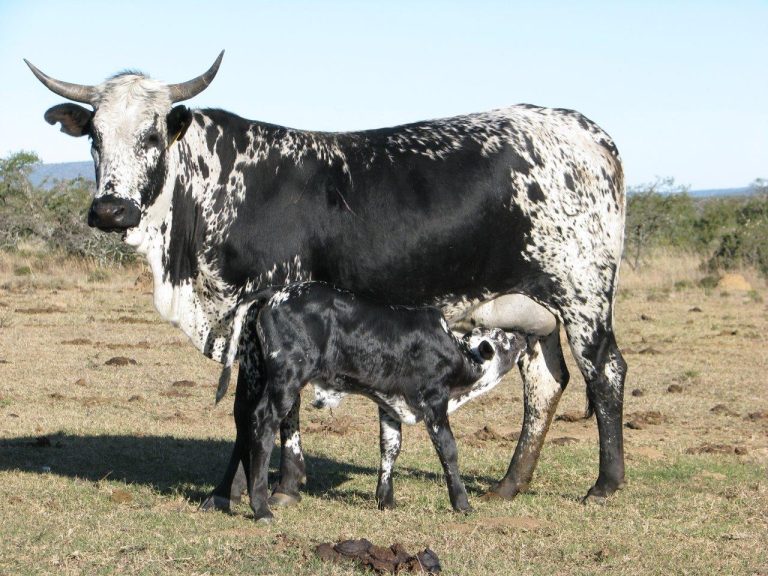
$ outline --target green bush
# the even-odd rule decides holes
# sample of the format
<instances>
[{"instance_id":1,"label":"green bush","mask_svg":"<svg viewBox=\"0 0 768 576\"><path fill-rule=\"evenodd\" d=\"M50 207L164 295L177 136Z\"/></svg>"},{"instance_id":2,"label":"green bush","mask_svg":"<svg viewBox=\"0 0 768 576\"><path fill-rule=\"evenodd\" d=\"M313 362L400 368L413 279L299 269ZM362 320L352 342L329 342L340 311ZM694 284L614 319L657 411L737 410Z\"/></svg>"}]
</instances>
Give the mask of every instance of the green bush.
<instances>
[{"instance_id":1,"label":"green bush","mask_svg":"<svg viewBox=\"0 0 768 576\"><path fill-rule=\"evenodd\" d=\"M712 271L737 268L742 266L753 267L768 277L768 181L756 180L751 195L739 197L695 199L688 195L685 187L675 185L673 179L661 179L653 183L628 190L626 237L624 259L633 270L641 267L651 250L660 247L676 248L699 254L705 269Z\"/></svg>"},{"instance_id":2,"label":"green bush","mask_svg":"<svg viewBox=\"0 0 768 576\"><path fill-rule=\"evenodd\" d=\"M768 183L762 180L757 180L753 185L753 195L739 203L733 216L734 223L726 228L726 232L722 234L707 264L710 269L730 269L743 266L756 267L762 275L768 276Z\"/></svg>"},{"instance_id":3,"label":"green bush","mask_svg":"<svg viewBox=\"0 0 768 576\"><path fill-rule=\"evenodd\" d=\"M64 181L57 181L48 189L32 186L28 176L40 160L35 153L18 152L0 160L0 249L16 251L23 242L35 241L40 242L50 251L93 260L103 265L129 262L135 260L135 253L115 234L105 234L87 226L87 215L93 192L93 182L80 178Z\"/></svg>"}]
</instances>

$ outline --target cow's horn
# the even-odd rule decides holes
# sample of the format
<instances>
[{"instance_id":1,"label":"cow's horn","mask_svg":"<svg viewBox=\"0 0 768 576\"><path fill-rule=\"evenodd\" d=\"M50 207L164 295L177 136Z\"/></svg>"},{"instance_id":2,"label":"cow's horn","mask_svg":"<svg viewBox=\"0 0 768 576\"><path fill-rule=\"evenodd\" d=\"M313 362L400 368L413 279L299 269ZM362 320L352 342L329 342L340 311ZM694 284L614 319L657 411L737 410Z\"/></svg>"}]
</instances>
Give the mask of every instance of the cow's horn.
<instances>
[{"instance_id":1,"label":"cow's horn","mask_svg":"<svg viewBox=\"0 0 768 576\"><path fill-rule=\"evenodd\" d=\"M49 89L55 93L70 100L87 104L91 104L96 92L95 87L91 86L70 83L61 81L48 76L41 71L24 58L24 61L28 66L36 77Z\"/></svg>"},{"instance_id":2,"label":"cow's horn","mask_svg":"<svg viewBox=\"0 0 768 576\"><path fill-rule=\"evenodd\" d=\"M218 70L225 51L223 49L213 64L204 74L184 83L168 85L172 102L177 102L189 99L203 91L213 80Z\"/></svg>"}]
</instances>

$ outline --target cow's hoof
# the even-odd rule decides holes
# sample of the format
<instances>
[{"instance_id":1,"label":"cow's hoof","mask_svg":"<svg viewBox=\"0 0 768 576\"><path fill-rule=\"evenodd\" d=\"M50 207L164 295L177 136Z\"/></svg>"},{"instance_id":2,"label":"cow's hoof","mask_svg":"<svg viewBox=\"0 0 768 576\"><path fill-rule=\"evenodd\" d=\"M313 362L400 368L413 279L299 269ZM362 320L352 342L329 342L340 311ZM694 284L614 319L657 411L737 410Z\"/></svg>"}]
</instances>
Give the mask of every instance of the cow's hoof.
<instances>
[{"instance_id":1,"label":"cow's hoof","mask_svg":"<svg viewBox=\"0 0 768 576\"><path fill-rule=\"evenodd\" d=\"M587 505L593 505L604 506L608 500L607 496L600 495L588 493L582 500L582 504Z\"/></svg>"},{"instance_id":2,"label":"cow's hoof","mask_svg":"<svg viewBox=\"0 0 768 576\"><path fill-rule=\"evenodd\" d=\"M616 492L624 487L626 481L622 480L613 485L603 486L597 484L593 486L582 500L582 504L588 504L605 505L609 497L610 497Z\"/></svg>"},{"instance_id":3,"label":"cow's hoof","mask_svg":"<svg viewBox=\"0 0 768 576\"><path fill-rule=\"evenodd\" d=\"M396 508L396 503L394 500L390 500L386 501L383 500L376 503L379 510L391 510Z\"/></svg>"},{"instance_id":4,"label":"cow's hoof","mask_svg":"<svg viewBox=\"0 0 768 576\"><path fill-rule=\"evenodd\" d=\"M472 514L476 511L474 509L471 505L467 505L466 508L455 508L454 511L455 512L459 514L468 515Z\"/></svg>"},{"instance_id":5,"label":"cow's hoof","mask_svg":"<svg viewBox=\"0 0 768 576\"><path fill-rule=\"evenodd\" d=\"M279 492L275 492L270 496L268 500L268 504L272 507L285 507L292 506L298 504L301 500L301 495L291 495Z\"/></svg>"},{"instance_id":6,"label":"cow's hoof","mask_svg":"<svg viewBox=\"0 0 768 576\"><path fill-rule=\"evenodd\" d=\"M510 491L501 491L494 488L483 494L480 498L484 501L488 502L498 500L505 500L510 501L514 499L518 494L520 490Z\"/></svg>"},{"instance_id":7,"label":"cow's hoof","mask_svg":"<svg viewBox=\"0 0 768 576\"><path fill-rule=\"evenodd\" d=\"M200 504L199 509L201 511L210 511L215 510L229 512L231 508L231 501L227 498L215 495L211 495Z\"/></svg>"},{"instance_id":8,"label":"cow's hoof","mask_svg":"<svg viewBox=\"0 0 768 576\"><path fill-rule=\"evenodd\" d=\"M267 525L273 523L274 519L274 515L268 514L270 515L263 515L257 518L255 518L257 524Z\"/></svg>"},{"instance_id":9,"label":"cow's hoof","mask_svg":"<svg viewBox=\"0 0 768 576\"><path fill-rule=\"evenodd\" d=\"M527 488L527 484L522 485L514 482L502 480L493 487L481 497L482 500L487 501L497 499L501 499L510 501L514 499L518 494L522 492Z\"/></svg>"}]
</instances>

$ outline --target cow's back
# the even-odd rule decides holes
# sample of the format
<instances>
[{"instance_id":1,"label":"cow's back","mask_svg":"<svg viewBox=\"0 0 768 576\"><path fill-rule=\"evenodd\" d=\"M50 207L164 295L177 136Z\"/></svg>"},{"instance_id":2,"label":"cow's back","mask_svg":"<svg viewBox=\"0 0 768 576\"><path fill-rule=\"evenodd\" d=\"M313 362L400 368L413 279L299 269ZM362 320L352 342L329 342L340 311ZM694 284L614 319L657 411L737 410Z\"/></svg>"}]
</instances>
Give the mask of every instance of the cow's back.
<instances>
[{"instance_id":1,"label":"cow's back","mask_svg":"<svg viewBox=\"0 0 768 576\"><path fill-rule=\"evenodd\" d=\"M235 285L258 278L278 262L296 262L311 278L330 282L369 296L405 304L437 303L456 295L469 299L510 292L556 292L571 258L583 255L584 274L608 261L617 262L621 251L624 201L621 166L615 146L606 134L577 112L521 105L491 112L411 124L393 128L347 133L313 133L255 124L268 152L239 166L246 192L219 250L223 279Z\"/></svg>"}]
</instances>

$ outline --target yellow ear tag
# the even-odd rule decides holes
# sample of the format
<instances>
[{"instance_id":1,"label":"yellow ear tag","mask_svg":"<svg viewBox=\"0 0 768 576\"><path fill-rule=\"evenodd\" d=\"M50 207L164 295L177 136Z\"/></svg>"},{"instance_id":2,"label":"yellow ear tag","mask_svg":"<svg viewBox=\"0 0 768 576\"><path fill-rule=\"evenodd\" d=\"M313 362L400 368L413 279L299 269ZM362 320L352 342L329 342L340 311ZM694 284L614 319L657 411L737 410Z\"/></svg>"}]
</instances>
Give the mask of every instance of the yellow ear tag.
<instances>
[{"instance_id":1,"label":"yellow ear tag","mask_svg":"<svg viewBox=\"0 0 768 576\"><path fill-rule=\"evenodd\" d=\"M168 145L166 149L168 149L181 138L183 131L184 130L180 130L174 137L173 139Z\"/></svg>"}]
</instances>

